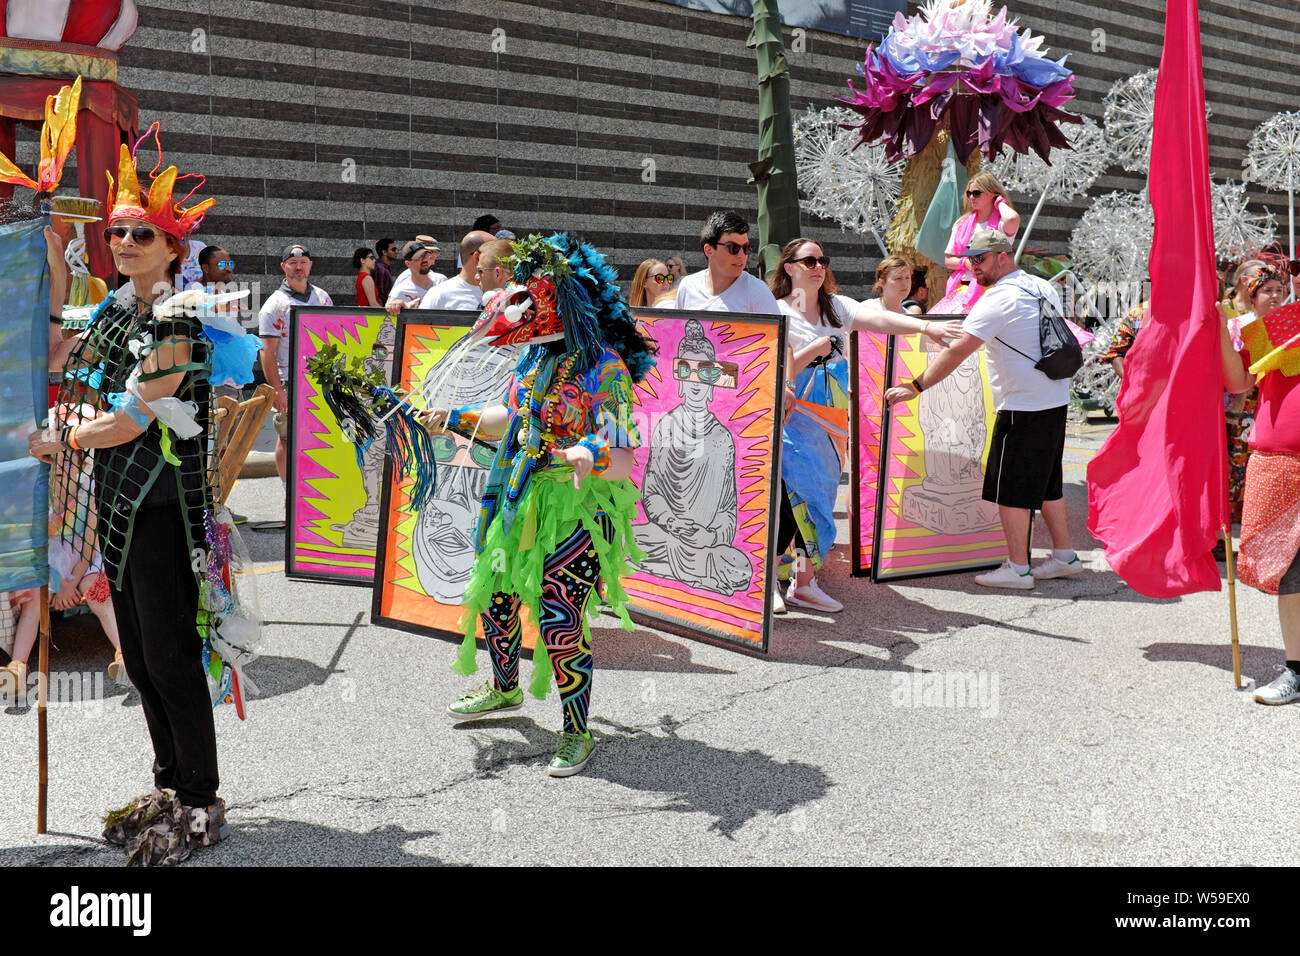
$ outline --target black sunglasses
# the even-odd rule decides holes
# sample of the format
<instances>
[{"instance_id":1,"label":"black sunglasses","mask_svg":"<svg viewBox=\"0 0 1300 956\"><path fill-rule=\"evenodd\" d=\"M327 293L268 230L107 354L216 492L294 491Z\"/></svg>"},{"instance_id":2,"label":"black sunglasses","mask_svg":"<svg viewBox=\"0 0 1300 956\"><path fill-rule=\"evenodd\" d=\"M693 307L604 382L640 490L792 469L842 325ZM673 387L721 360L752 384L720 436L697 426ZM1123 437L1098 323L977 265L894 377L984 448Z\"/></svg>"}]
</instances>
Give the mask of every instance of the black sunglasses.
<instances>
[{"instance_id":1,"label":"black sunglasses","mask_svg":"<svg viewBox=\"0 0 1300 956\"><path fill-rule=\"evenodd\" d=\"M972 198L976 198L983 195L983 190L976 189L974 190L967 190L965 194L968 197Z\"/></svg>"},{"instance_id":2,"label":"black sunglasses","mask_svg":"<svg viewBox=\"0 0 1300 956\"><path fill-rule=\"evenodd\" d=\"M129 234L135 244L143 246L152 243L157 237L158 233L153 229L147 226L138 226L128 229L122 226L109 226L102 231L105 242L111 245L114 240L121 241Z\"/></svg>"},{"instance_id":3,"label":"black sunglasses","mask_svg":"<svg viewBox=\"0 0 1300 956\"><path fill-rule=\"evenodd\" d=\"M734 255L742 253L748 256L752 250L752 245L748 242L741 244L729 241L717 243L714 248L725 248L729 254Z\"/></svg>"},{"instance_id":4,"label":"black sunglasses","mask_svg":"<svg viewBox=\"0 0 1300 956\"><path fill-rule=\"evenodd\" d=\"M824 267L828 267L830 263L829 257L824 255L817 257L811 256L812 255L790 260L812 270L817 265Z\"/></svg>"}]
</instances>

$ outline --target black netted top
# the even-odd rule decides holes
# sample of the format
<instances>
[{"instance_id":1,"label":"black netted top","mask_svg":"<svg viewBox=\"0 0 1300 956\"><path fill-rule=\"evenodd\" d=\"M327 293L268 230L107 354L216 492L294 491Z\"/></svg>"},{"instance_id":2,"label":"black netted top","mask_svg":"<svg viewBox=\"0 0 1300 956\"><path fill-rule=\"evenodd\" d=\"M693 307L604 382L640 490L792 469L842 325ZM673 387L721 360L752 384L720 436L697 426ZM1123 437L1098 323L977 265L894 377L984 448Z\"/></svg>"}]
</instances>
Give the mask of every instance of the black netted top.
<instances>
[{"instance_id":1,"label":"black netted top","mask_svg":"<svg viewBox=\"0 0 1300 956\"><path fill-rule=\"evenodd\" d=\"M181 372L183 377L174 397L197 406L195 420L202 430L193 438L181 439L154 419L140 436L121 445L87 452L66 451L61 457L54 481L54 512L64 516L62 535L81 555L89 555L98 546L111 584L121 589L124 560L130 549L133 530L141 510L170 506L182 509L191 549L206 548L204 513L213 508L215 475L212 391L206 377L210 367L209 347L196 317L156 318L150 310L141 315L135 304L109 300L96 315L66 363L59 405L90 406L100 411L114 410L114 396L126 393L128 380L136 369L141 384ZM156 358L156 369L144 371L149 356ZM168 462L168 452L179 464Z\"/></svg>"}]
</instances>

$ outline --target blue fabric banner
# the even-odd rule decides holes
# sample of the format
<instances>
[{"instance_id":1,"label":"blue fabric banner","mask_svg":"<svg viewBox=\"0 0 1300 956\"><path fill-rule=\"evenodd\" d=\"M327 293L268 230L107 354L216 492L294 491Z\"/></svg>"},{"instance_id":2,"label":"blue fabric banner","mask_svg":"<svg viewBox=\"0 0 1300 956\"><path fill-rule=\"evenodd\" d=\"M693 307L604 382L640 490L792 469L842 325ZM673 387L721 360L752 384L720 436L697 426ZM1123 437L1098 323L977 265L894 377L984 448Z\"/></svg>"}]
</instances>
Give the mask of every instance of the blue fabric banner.
<instances>
[{"instance_id":1,"label":"blue fabric banner","mask_svg":"<svg viewBox=\"0 0 1300 956\"><path fill-rule=\"evenodd\" d=\"M49 288L44 229L49 220L41 218L0 226L0 592L43 586L48 582L47 547L48 519L48 467L28 455L28 435L47 414L47 392Z\"/></svg>"}]
</instances>

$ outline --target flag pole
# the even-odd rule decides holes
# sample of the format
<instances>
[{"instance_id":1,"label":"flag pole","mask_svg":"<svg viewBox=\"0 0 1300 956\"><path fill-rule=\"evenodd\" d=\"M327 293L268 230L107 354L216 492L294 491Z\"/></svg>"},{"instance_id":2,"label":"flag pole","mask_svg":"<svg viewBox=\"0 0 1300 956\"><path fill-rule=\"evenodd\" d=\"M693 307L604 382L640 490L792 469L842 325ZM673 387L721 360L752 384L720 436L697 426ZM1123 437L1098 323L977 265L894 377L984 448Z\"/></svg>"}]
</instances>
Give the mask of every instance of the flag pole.
<instances>
[{"instance_id":1,"label":"flag pole","mask_svg":"<svg viewBox=\"0 0 1300 956\"><path fill-rule=\"evenodd\" d=\"M1226 523L1221 529L1224 536L1225 552L1227 568L1228 594L1234 685L1237 690L1241 689L1242 685L1238 622L1235 592L1235 566L1231 523Z\"/></svg>"}]
</instances>

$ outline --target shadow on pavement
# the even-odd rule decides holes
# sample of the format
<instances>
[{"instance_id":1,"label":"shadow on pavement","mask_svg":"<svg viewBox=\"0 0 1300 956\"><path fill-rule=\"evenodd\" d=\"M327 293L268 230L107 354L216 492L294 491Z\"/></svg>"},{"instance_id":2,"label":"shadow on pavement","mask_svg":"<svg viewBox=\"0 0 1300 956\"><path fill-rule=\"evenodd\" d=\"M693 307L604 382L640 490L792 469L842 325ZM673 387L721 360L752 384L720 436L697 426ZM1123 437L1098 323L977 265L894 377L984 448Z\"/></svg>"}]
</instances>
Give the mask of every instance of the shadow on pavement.
<instances>
[{"instance_id":1,"label":"shadow on pavement","mask_svg":"<svg viewBox=\"0 0 1300 956\"><path fill-rule=\"evenodd\" d=\"M692 659L692 647L688 644L682 644L640 627L632 632L625 631L619 626L593 629L593 651L598 669L642 671L665 673L732 674L732 670L696 663ZM616 621L614 617L603 617L601 623Z\"/></svg>"},{"instance_id":2,"label":"shadow on pavement","mask_svg":"<svg viewBox=\"0 0 1300 956\"><path fill-rule=\"evenodd\" d=\"M984 626L1015 633L1078 644L1089 643L1084 640L973 613L943 610L905 596L887 585L865 585L872 588L867 616L859 614L853 624L835 622L834 616L809 614L789 615L775 626L771 659L785 662L854 667L872 670L911 670L905 659L920 646L916 638L937 636L961 629ZM864 653L844 662L845 644L877 649L877 653Z\"/></svg>"},{"instance_id":3,"label":"shadow on pavement","mask_svg":"<svg viewBox=\"0 0 1300 956\"><path fill-rule=\"evenodd\" d=\"M252 525L259 522L249 522L238 526L241 537L250 557L255 564L286 561L286 538L284 528L272 530L255 530Z\"/></svg>"},{"instance_id":4,"label":"shadow on pavement","mask_svg":"<svg viewBox=\"0 0 1300 956\"><path fill-rule=\"evenodd\" d=\"M191 867L246 865L271 866L406 866L445 865L441 859L407 852L406 846L412 842L438 836L438 831L409 831L392 824L361 833L297 821L261 816L244 818L236 807L231 814L231 837L214 847L199 850L182 866ZM0 866L51 865L121 866L125 860L125 851L93 837L69 833L52 833L48 836L66 838L70 844L61 846L41 845L0 849Z\"/></svg>"},{"instance_id":5,"label":"shadow on pavement","mask_svg":"<svg viewBox=\"0 0 1300 956\"><path fill-rule=\"evenodd\" d=\"M1222 644L1204 644L1173 642L1158 642L1142 647L1145 660L1153 662L1191 662L1215 667L1232 674L1232 654L1229 636L1225 634ZM1275 665L1282 665L1285 657L1279 637L1278 645L1272 646L1240 644L1241 664L1243 678L1254 677L1260 685L1269 682L1276 676Z\"/></svg>"},{"instance_id":6,"label":"shadow on pavement","mask_svg":"<svg viewBox=\"0 0 1300 956\"><path fill-rule=\"evenodd\" d=\"M296 691L309 686L321 686L333 675L341 672L338 665L351 639L366 620L365 612L357 612L354 621L346 625L333 625L346 627L345 632L328 663L323 667L305 659L270 656L259 657L247 666L247 674L257 689L257 693L249 695L251 699L265 699ZM311 627L329 626L314 622L267 621L264 625L300 624Z\"/></svg>"},{"instance_id":7,"label":"shadow on pavement","mask_svg":"<svg viewBox=\"0 0 1300 956\"><path fill-rule=\"evenodd\" d=\"M409 843L440 835L434 830L410 830L391 824L362 833L303 822L272 817L243 817L236 806L230 813L232 833L230 840L210 849L199 851L184 865L221 866L254 864L260 866L447 866L438 858L408 852L406 848Z\"/></svg>"},{"instance_id":8,"label":"shadow on pavement","mask_svg":"<svg viewBox=\"0 0 1300 956\"><path fill-rule=\"evenodd\" d=\"M591 719L599 746L582 774L638 791L661 794L667 802L653 808L617 810L618 815L661 812L702 813L712 817L710 828L730 839L742 826L760 813L783 815L803 804L821 799L831 787L831 779L820 767L796 761L781 762L757 750L731 751L676 735L680 724L668 715L661 717L657 732L625 726L594 715ZM557 748L558 734L540 727L530 718L501 719L458 723L460 730L507 729L523 736L504 739L496 735L476 741L475 770L481 777L493 777L508 766L520 763L544 767Z\"/></svg>"}]
</instances>

